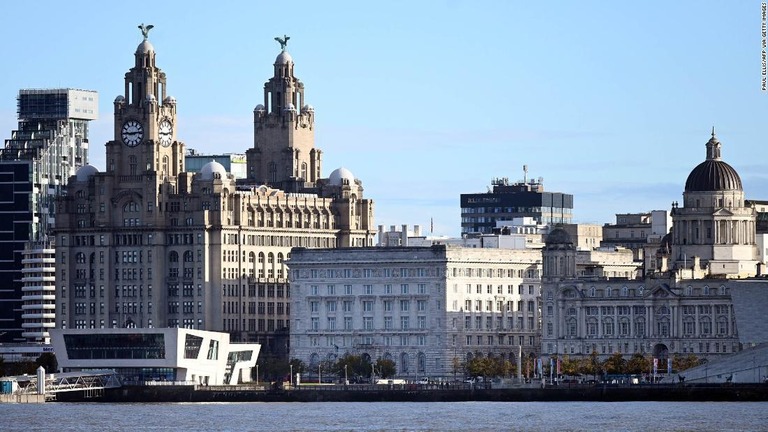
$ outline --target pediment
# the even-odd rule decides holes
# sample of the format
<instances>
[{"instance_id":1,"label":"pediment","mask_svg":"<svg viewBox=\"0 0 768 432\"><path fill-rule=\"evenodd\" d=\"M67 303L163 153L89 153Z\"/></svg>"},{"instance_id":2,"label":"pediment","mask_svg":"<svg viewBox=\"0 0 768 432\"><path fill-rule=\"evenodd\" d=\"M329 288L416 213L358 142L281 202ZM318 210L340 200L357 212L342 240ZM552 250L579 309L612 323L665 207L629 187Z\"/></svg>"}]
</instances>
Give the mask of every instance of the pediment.
<instances>
[{"instance_id":1,"label":"pediment","mask_svg":"<svg viewBox=\"0 0 768 432\"><path fill-rule=\"evenodd\" d=\"M713 214L713 216L719 217L723 217L732 216L735 214L729 210L725 208L721 208L716 210Z\"/></svg>"}]
</instances>

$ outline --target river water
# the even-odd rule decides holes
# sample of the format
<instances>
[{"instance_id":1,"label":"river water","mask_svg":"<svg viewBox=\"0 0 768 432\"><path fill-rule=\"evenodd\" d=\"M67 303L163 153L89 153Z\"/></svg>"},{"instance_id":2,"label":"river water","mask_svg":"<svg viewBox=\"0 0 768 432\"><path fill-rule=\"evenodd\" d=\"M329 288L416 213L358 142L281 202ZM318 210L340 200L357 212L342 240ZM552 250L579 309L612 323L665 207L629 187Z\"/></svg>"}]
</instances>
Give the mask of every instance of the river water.
<instances>
[{"instance_id":1,"label":"river water","mask_svg":"<svg viewBox=\"0 0 768 432\"><path fill-rule=\"evenodd\" d=\"M129 403L122 404L86 403L0 404L0 431L16 431L295 431L559 431L768 431L768 403L750 402L613 402L467 402L445 403L327 403Z\"/></svg>"}]
</instances>

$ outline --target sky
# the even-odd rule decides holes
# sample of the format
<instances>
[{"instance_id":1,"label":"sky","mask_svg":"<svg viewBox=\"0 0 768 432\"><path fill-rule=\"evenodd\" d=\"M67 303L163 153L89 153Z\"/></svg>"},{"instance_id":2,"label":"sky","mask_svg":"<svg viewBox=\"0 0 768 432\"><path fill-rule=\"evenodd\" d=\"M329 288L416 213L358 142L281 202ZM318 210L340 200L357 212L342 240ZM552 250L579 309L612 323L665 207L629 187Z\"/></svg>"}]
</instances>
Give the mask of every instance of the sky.
<instances>
[{"instance_id":1,"label":"sky","mask_svg":"<svg viewBox=\"0 0 768 432\"><path fill-rule=\"evenodd\" d=\"M442 0L362 2L356 1L142 1L123 2L42 0L34 2L8 1L0 4L3 63L0 82L0 136L7 140L16 126L16 96L21 88L79 88L99 91L101 118L91 123L90 162L102 171L105 166L105 143L113 138L113 99L124 92L124 74L133 66L133 53L142 39L139 23L155 25L148 37L156 51L157 65L166 73L168 91L178 102L178 135L187 147L204 154L243 153L253 145L253 107L263 102L263 85L273 73L273 64L281 49L274 37L289 35L287 50L295 62L295 74L305 85L305 100L316 109L315 145L323 151L323 177L344 166L363 182L365 197L374 199L376 225L421 225L428 234L431 219L435 235L457 236L460 232L460 194L485 192L493 178L523 179L523 164L528 166L529 178L543 178L545 190L574 194L574 222L602 224L615 221L615 214L667 209L681 197L688 172L705 158L705 146L713 126L723 146L722 157L740 173L747 198L767 200L768 92L762 90L762 22L760 1L585 1Z\"/></svg>"}]
</instances>

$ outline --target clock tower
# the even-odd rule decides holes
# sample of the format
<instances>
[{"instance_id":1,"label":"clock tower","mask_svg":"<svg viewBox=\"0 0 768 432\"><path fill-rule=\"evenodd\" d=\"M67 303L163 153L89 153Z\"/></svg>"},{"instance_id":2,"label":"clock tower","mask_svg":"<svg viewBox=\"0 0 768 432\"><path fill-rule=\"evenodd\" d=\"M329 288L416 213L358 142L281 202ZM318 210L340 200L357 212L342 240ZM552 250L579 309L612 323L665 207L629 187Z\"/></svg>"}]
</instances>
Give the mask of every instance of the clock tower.
<instances>
[{"instance_id":1,"label":"clock tower","mask_svg":"<svg viewBox=\"0 0 768 432\"><path fill-rule=\"evenodd\" d=\"M175 183L178 174L184 171L184 143L177 141L176 130L176 99L166 95L166 75L156 65L156 56L154 48L148 39L148 34L153 25L139 25L143 35L143 40L138 46L135 52L135 64L125 75L125 92L114 100L114 139L107 143L107 172L118 176L120 184L146 181L141 176L154 177L157 183Z\"/></svg>"},{"instance_id":2,"label":"clock tower","mask_svg":"<svg viewBox=\"0 0 768 432\"><path fill-rule=\"evenodd\" d=\"M314 126L315 112L313 107L304 101L304 85L294 74L294 63L290 54L285 50L289 36L275 38L280 44L282 49L274 62L274 75L264 84L263 103L259 103L254 110L254 147L246 151L247 159L248 177L253 181L290 192L302 192L313 189L321 177L321 161L322 151L314 147Z\"/></svg>"}]
</instances>

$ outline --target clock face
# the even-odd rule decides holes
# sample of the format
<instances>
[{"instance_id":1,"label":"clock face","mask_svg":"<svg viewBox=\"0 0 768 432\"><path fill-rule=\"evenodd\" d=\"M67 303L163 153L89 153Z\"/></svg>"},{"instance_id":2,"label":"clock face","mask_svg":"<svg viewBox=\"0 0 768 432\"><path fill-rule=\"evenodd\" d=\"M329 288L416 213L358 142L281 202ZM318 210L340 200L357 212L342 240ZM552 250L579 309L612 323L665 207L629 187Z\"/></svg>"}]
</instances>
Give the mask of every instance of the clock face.
<instances>
[{"instance_id":1,"label":"clock face","mask_svg":"<svg viewBox=\"0 0 768 432\"><path fill-rule=\"evenodd\" d=\"M172 142L173 130L172 124L170 120L164 119L159 125L159 130L158 134L160 143L164 146L170 146Z\"/></svg>"},{"instance_id":2,"label":"clock face","mask_svg":"<svg viewBox=\"0 0 768 432\"><path fill-rule=\"evenodd\" d=\"M142 141L143 137L143 129L142 124L135 120L130 120L125 122L122 128L122 137L123 141L127 146L134 147L138 145Z\"/></svg>"}]
</instances>

